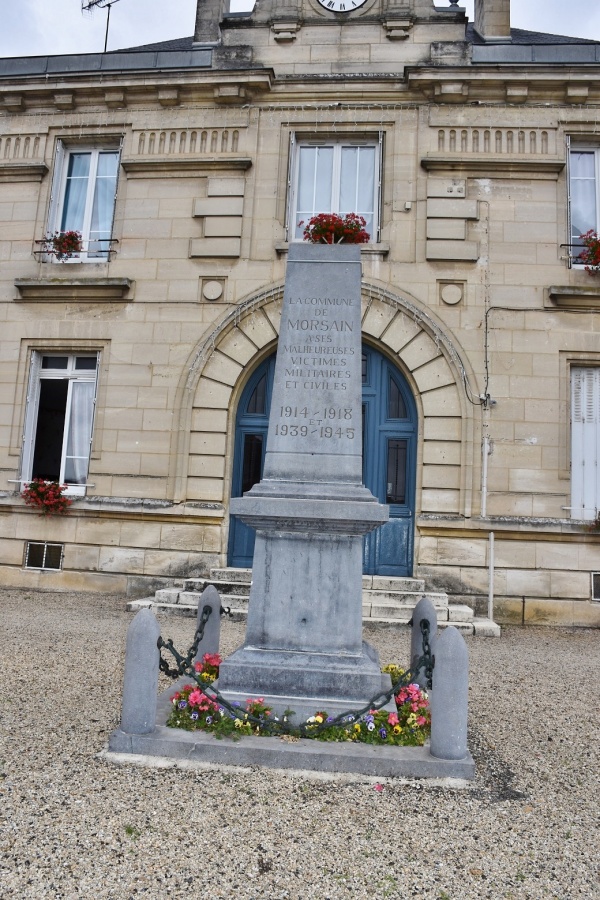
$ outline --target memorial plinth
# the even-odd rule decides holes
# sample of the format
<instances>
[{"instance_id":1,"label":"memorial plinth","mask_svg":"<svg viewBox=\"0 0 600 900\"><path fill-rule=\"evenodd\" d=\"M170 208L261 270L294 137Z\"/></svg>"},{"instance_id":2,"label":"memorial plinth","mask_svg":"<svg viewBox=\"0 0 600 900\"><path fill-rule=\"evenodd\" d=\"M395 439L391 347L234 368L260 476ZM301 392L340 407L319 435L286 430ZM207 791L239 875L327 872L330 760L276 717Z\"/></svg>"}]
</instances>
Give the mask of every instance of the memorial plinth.
<instances>
[{"instance_id":1,"label":"memorial plinth","mask_svg":"<svg viewBox=\"0 0 600 900\"><path fill-rule=\"evenodd\" d=\"M291 244L289 252L263 478L244 497L231 500L229 511L257 530L245 644L221 665L218 689L231 700L261 695L279 712L291 707L299 716L321 707L333 711L367 701L390 682L382 679L377 652L362 640L362 537L388 519L388 510L362 485L362 427L361 274L360 251L358 246Z\"/></svg>"}]
</instances>

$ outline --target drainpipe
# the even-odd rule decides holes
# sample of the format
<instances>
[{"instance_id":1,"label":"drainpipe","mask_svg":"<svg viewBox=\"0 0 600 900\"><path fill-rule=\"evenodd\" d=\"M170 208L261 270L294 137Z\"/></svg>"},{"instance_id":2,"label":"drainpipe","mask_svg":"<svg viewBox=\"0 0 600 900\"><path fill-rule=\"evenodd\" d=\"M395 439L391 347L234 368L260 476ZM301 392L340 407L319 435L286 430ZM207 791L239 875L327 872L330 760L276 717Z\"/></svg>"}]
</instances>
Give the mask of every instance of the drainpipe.
<instances>
[{"instance_id":1,"label":"drainpipe","mask_svg":"<svg viewBox=\"0 0 600 900\"><path fill-rule=\"evenodd\" d=\"M488 618L493 621L494 603L494 532L490 531L489 534L489 578L488 601Z\"/></svg>"},{"instance_id":2,"label":"drainpipe","mask_svg":"<svg viewBox=\"0 0 600 900\"><path fill-rule=\"evenodd\" d=\"M481 517L484 518L487 516L487 491L488 469L489 445L489 439L487 434L485 434L482 443L482 466L481 489Z\"/></svg>"}]
</instances>

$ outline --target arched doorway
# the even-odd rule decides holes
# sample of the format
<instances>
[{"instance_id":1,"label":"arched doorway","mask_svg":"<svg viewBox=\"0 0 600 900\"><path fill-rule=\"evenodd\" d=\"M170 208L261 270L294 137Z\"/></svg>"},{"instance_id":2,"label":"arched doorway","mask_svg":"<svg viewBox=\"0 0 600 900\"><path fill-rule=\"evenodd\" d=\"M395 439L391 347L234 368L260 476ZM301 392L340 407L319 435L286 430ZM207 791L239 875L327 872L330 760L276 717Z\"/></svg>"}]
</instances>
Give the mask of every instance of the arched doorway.
<instances>
[{"instance_id":1,"label":"arched doorway","mask_svg":"<svg viewBox=\"0 0 600 900\"><path fill-rule=\"evenodd\" d=\"M413 555L417 417L414 399L403 374L386 358L372 347L363 344L363 481L380 502L389 504L390 521L366 537L364 547L364 573L394 576L411 576ZM275 353L261 364L251 376L241 396L237 411L232 490L232 497L240 496L260 480L264 460L275 358ZM254 531L231 515L230 522L228 564L237 567L251 567L254 545Z\"/></svg>"}]
</instances>

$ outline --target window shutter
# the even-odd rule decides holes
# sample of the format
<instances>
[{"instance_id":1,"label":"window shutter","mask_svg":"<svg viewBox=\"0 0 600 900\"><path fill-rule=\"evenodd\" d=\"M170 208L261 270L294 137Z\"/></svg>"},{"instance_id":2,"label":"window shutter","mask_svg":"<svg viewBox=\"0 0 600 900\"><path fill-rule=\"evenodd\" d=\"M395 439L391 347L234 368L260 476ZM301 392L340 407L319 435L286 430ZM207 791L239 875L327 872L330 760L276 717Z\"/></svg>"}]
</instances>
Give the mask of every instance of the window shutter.
<instances>
[{"instance_id":1,"label":"window shutter","mask_svg":"<svg viewBox=\"0 0 600 900\"><path fill-rule=\"evenodd\" d=\"M592 367L572 367L571 374L571 506L572 517L589 520L594 519L600 506L599 451L600 411L600 368Z\"/></svg>"},{"instance_id":2,"label":"window shutter","mask_svg":"<svg viewBox=\"0 0 600 900\"><path fill-rule=\"evenodd\" d=\"M66 151L63 141L58 139L56 144L56 148L54 160L54 169L50 197L47 224L47 231L52 233L59 228L59 208L61 204L61 189Z\"/></svg>"},{"instance_id":3,"label":"window shutter","mask_svg":"<svg viewBox=\"0 0 600 900\"><path fill-rule=\"evenodd\" d=\"M292 211L294 206L293 189L293 175L295 159L296 146L295 133L290 131L289 140L287 183L287 191L285 225L285 240L290 242L290 223Z\"/></svg>"},{"instance_id":4,"label":"window shutter","mask_svg":"<svg viewBox=\"0 0 600 900\"><path fill-rule=\"evenodd\" d=\"M119 179L119 169L121 160L124 141L124 136L122 136L119 145L117 167L117 175L115 183L115 192L113 202L110 236L112 239L114 232L114 225L116 206L116 199L118 191ZM112 245L108 243L107 251L108 249L107 257L110 261L110 249Z\"/></svg>"},{"instance_id":5,"label":"window shutter","mask_svg":"<svg viewBox=\"0 0 600 900\"><path fill-rule=\"evenodd\" d=\"M381 239L381 231L383 204L383 160L384 138L384 132L379 130L378 139L378 159L377 206L376 215L377 229L375 237L377 244Z\"/></svg>"},{"instance_id":6,"label":"window shutter","mask_svg":"<svg viewBox=\"0 0 600 900\"><path fill-rule=\"evenodd\" d=\"M570 246L573 240L572 233L571 200L571 162L570 158L571 146L571 141L570 136L566 135L566 168L567 190L567 240L569 245L567 249L568 267L572 269L572 252L573 248Z\"/></svg>"},{"instance_id":7,"label":"window shutter","mask_svg":"<svg viewBox=\"0 0 600 900\"><path fill-rule=\"evenodd\" d=\"M22 451L20 473L21 481L28 481L31 476L31 470L35 440L40 378L39 375L41 367L42 354L37 351L32 351L30 362L29 378L27 391L22 442Z\"/></svg>"}]
</instances>

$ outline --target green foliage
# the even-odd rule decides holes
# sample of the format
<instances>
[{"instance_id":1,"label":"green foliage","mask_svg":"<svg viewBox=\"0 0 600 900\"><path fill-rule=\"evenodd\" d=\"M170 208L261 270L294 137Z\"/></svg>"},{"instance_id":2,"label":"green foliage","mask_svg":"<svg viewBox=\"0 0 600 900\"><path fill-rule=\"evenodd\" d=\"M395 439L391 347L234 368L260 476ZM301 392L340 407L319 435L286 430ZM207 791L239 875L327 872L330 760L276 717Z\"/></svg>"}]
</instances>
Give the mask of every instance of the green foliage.
<instances>
[{"instance_id":1,"label":"green foliage","mask_svg":"<svg viewBox=\"0 0 600 900\"><path fill-rule=\"evenodd\" d=\"M359 716L348 714L341 723L333 724L336 719L325 710L318 711L302 725L293 724L293 713L289 710L280 718L265 703L263 698L248 698L244 707L236 703L231 710L205 694L203 688L207 682L206 658L197 670L196 683L189 683L171 697L172 710L167 722L168 726L192 731L201 730L214 734L218 738L227 737L238 738L245 735L287 734L290 740L300 736L327 742L343 742L350 741L375 745L422 746L430 735L431 721L428 695L415 684L408 684L399 688L395 697L396 712L373 709ZM402 679L403 671L396 666L387 666L384 670L391 674L395 685Z\"/></svg>"}]
</instances>

